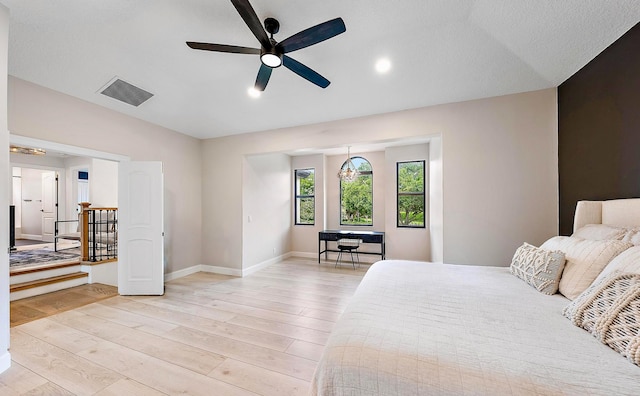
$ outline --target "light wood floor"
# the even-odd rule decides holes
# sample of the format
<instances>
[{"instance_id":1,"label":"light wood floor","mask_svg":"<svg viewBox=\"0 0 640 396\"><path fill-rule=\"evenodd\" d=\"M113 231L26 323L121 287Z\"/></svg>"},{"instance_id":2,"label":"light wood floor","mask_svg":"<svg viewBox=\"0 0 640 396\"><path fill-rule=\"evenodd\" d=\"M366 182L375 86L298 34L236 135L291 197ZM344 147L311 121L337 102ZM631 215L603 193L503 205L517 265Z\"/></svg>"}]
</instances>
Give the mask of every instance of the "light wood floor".
<instances>
[{"instance_id":1,"label":"light wood floor","mask_svg":"<svg viewBox=\"0 0 640 396\"><path fill-rule=\"evenodd\" d=\"M43 318L62 312L81 307L88 304L118 295L117 287L95 283L83 285L67 289L14 301L10 303L10 323L11 327L19 325Z\"/></svg>"},{"instance_id":2,"label":"light wood floor","mask_svg":"<svg viewBox=\"0 0 640 396\"><path fill-rule=\"evenodd\" d=\"M335 270L332 263L318 264L312 259L288 259L242 279L207 273L198 273L167 283L165 295L160 297L115 297L11 328L12 367L0 376L0 395L37 394L58 395L153 395L172 394L209 395L307 395L310 380L330 331L368 268L364 265L354 271L349 264Z\"/></svg>"}]
</instances>

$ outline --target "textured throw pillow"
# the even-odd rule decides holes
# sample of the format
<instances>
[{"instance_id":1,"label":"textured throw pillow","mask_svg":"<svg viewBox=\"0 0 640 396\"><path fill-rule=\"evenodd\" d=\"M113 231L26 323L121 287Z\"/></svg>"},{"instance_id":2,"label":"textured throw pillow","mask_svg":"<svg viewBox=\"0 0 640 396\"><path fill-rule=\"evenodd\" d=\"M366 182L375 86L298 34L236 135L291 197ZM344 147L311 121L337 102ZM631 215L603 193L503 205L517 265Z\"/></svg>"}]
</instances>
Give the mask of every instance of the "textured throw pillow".
<instances>
[{"instance_id":1,"label":"textured throw pillow","mask_svg":"<svg viewBox=\"0 0 640 396\"><path fill-rule=\"evenodd\" d=\"M631 273L640 274L640 246L633 246L624 251L614 258L611 261L602 271L595 280L597 280L617 271Z\"/></svg>"},{"instance_id":2,"label":"textured throw pillow","mask_svg":"<svg viewBox=\"0 0 640 396\"><path fill-rule=\"evenodd\" d=\"M640 274L626 273L616 271L598 279L566 307L563 311L563 315L572 321L573 324L593 333L595 324L606 311L615 304L618 298L628 290L631 285L640 284Z\"/></svg>"},{"instance_id":3,"label":"textured throw pillow","mask_svg":"<svg viewBox=\"0 0 640 396\"><path fill-rule=\"evenodd\" d=\"M618 227L602 224L589 224L580 228L573 233L572 237L575 237L590 240L622 240L626 234L628 230L625 228Z\"/></svg>"},{"instance_id":4,"label":"textured throw pillow","mask_svg":"<svg viewBox=\"0 0 640 396\"><path fill-rule=\"evenodd\" d=\"M550 251L538 248L529 244L525 243L516 250L510 268L511 273L535 288L542 293L551 295L557 293L560 279L565 263L565 258L564 253L557 251Z\"/></svg>"},{"instance_id":5,"label":"textured throw pillow","mask_svg":"<svg viewBox=\"0 0 640 396\"><path fill-rule=\"evenodd\" d=\"M627 231L622 239L623 241L632 243L632 244L637 246L640 245L640 228L632 228Z\"/></svg>"},{"instance_id":6,"label":"textured throw pillow","mask_svg":"<svg viewBox=\"0 0 640 396\"><path fill-rule=\"evenodd\" d=\"M579 296L596 278L607 264L615 257L622 252L632 246L631 243L614 240L588 240L572 237L566 237L558 236L548 240L539 248L547 250L558 250L564 252L566 261L565 266L559 285L559 292L568 298L572 300Z\"/></svg>"},{"instance_id":7,"label":"textured throw pillow","mask_svg":"<svg viewBox=\"0 0 640 396\"><path fill-rule=\"evenodd\" d=\"M599 340L624 356L634 364L640 365L640 274L634 274L618 272L614 272L596 281L564 309L563 314L571 320L574 324L587 330Z\"/></svg>"},{"instance_id":8,"label":"textured throw pillow","mask_svg":"<svg viewBox=\"0 0 640 396\"><path fill-rule=\"evenodd\" d=\"M632 285L615 301L611 307L604 312L596 322L594 326L593 334L601 341L624 356L633 363L640 366L640 284L637 283Z\"/></svg>"}]
</instances>

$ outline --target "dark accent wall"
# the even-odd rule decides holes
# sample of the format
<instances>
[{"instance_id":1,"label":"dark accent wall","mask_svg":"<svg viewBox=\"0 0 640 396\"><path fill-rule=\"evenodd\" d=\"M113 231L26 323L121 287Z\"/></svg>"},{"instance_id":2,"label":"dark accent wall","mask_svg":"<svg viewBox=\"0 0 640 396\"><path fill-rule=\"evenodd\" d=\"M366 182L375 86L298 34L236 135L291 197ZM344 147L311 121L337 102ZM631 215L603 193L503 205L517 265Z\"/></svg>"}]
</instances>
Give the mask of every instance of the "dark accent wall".
<instances>
[{"instance_id":1,"label":"dark accent wall","mask_svg":"<svg viewBox=\"0 0 640 396\"><path fill-rule=\"evenodd\" d=\"M571 235L576 202L580 200L597 200L640 197L640 24L637 24L584 67L558 87L559 155L559 222L561 235Z\"/></svg>"}]
</instances>

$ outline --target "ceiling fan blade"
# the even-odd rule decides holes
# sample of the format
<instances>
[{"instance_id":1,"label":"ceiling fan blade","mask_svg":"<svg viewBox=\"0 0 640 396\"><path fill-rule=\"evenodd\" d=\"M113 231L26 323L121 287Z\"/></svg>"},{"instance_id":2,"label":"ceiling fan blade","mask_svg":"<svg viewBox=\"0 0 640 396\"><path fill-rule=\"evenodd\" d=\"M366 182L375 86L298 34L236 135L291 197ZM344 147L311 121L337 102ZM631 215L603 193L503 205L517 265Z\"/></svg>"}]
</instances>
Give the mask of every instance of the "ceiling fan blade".
<instances>
[{"instance_id":1,"label":"ceiling fan blade","mask_svg":"<svg viewBox=\"0 0 640 396\"><path fill-rule=\"evenodd\" d=\"M189 47L193 49L202 50L231 53L250 54L260 54L260 49L245 47L229 45L216 44L195 42L185 42Z\"/></svg>"},{"instance_id":2,"label":"ceiling fan blade","mask_svg":"<svg viewBox=\"0 0 640 396\"><path fill-rule=\"evenodd\" d=\"M285 52L291 52L316 44L340 34L346 31L346 27L343 20L340 17L317 25L293 35L279 43Z\"/></svg>"},{"instance_id":3,"label":"ceiling fan blade","mask_svg":"<svg viewBox=\"0 0 640 396\"><path fill-rule=\"evenodd\" d=\"M237 10L240 15L254 35L258 40L264 48L271 48L271 42L268 36L254 10L248 0L231 0L232 3Z\"/></svg>"},{"instance_id":4,"label":"ceiling fan blade","mask_svg":"<svg viewBox=\"0 0 640 396\"><path fill-rule=\"evenodd\" d=\"M283 57L283 65L295 73L309 81L317 85L322 88L326 88L331 82L313 70L301 63L285 55Z\"/></svg>"},{"instance_id":5,"label":"ceiling fan blade","mask_svg":"<svg viewBox=\"0 0 640 396\"><path fill-rule=\"evenodd\" d=\"M263 64L262 63L257 76L257 78L255 84L255 89L259 91L264 91L270 78L273 69Z\"/></svg>"}]
</instances>

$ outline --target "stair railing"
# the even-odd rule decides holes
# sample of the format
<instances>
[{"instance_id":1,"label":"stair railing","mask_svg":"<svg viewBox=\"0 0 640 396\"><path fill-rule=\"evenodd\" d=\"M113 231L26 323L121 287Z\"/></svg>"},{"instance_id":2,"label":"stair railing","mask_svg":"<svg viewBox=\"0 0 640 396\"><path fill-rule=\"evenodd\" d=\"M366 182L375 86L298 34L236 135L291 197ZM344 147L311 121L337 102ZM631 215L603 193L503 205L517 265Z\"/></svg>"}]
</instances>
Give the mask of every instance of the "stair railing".
<instances>
[{"instance_id":1,"label":"stair railing","mask_svg":"<svg viewBox=\"0 0 640 396\"><path fill-rule=\"evenodd\" d=\"M109 207L89 207L90 203L84 202L80 204L82 205L81 219L82 222L81 233L82 260L91 262L110 261L117 260L117 208Z\"/></svg>"}]
</instances>

